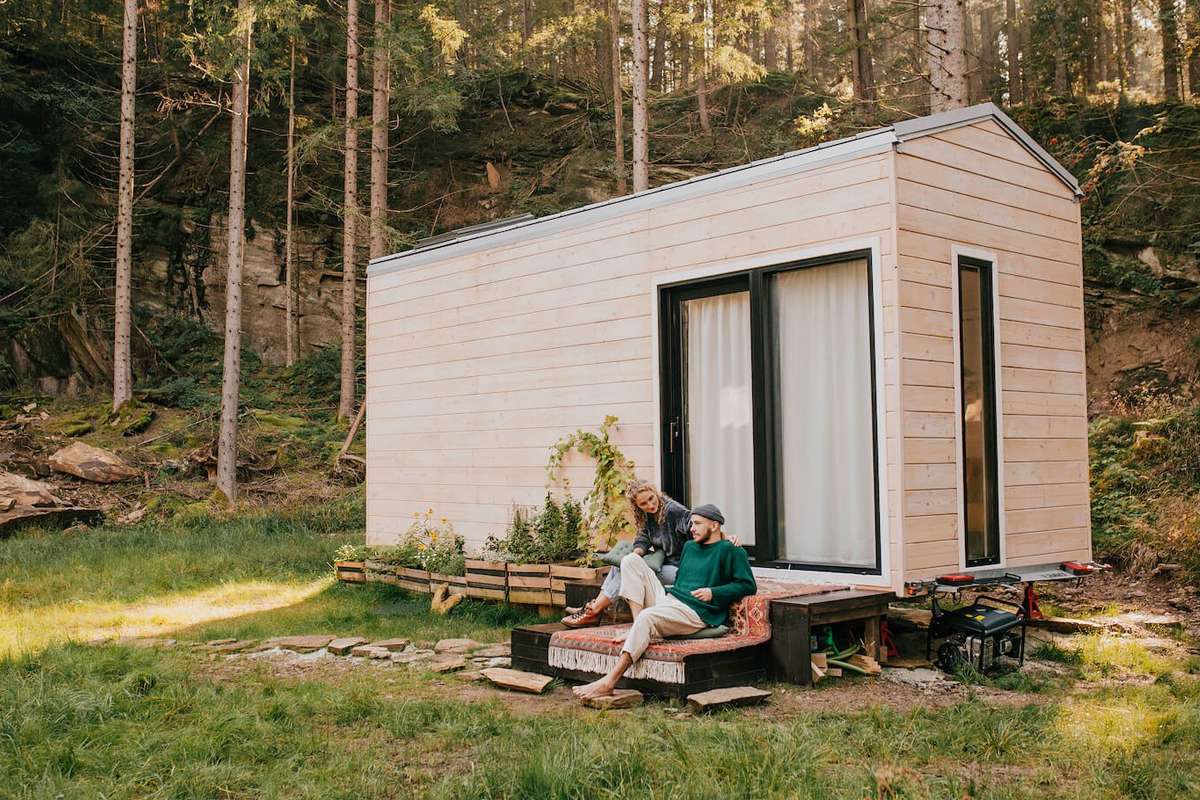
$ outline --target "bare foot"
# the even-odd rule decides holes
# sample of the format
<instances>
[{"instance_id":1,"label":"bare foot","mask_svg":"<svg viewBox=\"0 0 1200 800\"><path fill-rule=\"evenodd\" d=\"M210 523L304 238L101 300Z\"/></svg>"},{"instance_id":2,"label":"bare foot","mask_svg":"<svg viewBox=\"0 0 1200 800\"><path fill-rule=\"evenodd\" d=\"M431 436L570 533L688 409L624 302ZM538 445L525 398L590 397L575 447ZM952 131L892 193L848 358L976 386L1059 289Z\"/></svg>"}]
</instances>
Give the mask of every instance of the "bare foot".
<instances>
[{"instance_id":1,"label":"bare foot","mask_svg":"<svg viewBox=\"0 0 1200 800\"><path fill-rule=\"evenodd\" d=\"M581 699L601 697L613 694L614 684L606 679L605 677L588 684L576 687L573 690L574 694Z\"/></svg>"}]
</instances>

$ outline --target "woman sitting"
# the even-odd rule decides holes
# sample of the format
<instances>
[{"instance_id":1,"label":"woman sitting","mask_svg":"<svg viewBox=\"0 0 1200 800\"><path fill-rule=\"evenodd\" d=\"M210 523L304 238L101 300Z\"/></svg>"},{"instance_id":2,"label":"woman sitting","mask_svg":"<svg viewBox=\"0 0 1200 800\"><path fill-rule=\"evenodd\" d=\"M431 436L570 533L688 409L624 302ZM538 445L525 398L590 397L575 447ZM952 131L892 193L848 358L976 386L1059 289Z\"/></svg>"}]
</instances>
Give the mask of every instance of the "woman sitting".
<instances>
[{"instance_id":1,"label":"woman sitting","mask_svg":"<svg viewBox=\"0 0 1200 800\"><path fill-rule=\"evenodd\" d=\"M643 557L652 549L664 554L664 562L657 576L665 586L674 583L684 544L690 539L690 512L686 507L667 496L651 483L643 480L633 480L626 489L625 496L630 504L638 532L634 542L634 553ZM609 572L597 597L580 610L563 618L561 623L572 628L595 624L604 612L621 593L621 569L614 566Z\"/></svg>"}]
</instances>

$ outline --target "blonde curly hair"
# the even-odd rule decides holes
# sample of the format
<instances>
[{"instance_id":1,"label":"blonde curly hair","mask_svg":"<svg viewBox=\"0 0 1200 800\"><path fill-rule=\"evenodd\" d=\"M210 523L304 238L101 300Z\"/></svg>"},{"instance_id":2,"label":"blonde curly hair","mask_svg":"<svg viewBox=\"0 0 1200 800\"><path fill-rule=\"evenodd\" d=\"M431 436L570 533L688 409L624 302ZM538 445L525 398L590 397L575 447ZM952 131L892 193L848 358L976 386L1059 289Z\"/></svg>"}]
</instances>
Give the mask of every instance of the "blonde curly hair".
<instances>
[{"instance_id":1,"label":"blonde curly hair","mask_svg":"<svg viewBox=\"0 0 1200 800\"><path fill-rule=\"evenodd\" d=\"M625 496L630 506L634 522L639 531L645 529L647 521L647 514L637 505L636 498L644 492L649 491L654 493L659 502L657 511L654 516L656 522L661 525L665 519L667 501L671 499L651 482L640 479L635 479L629 483L625 491Z\"/></svg>"}]
</instances>

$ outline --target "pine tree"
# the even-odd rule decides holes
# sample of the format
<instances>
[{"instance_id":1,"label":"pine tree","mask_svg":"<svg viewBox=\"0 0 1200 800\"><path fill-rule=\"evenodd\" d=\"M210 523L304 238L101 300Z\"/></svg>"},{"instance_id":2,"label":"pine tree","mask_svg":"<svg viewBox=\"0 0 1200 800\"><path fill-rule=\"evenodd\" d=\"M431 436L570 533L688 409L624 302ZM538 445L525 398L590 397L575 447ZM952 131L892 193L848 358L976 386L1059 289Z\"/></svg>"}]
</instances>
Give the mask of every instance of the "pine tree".
<instances>
[{"instance_id":1,"label":"pine tree","mask_svg":"<svg viewBox=\"0 0 1200 800\"><path fill-rule=\"evenodd\" d=\"M115 287L113 373L113 394L112 405L115 410L132 397L132 375L130 345L131 329L132 261L132 233L133 217L136 77L138 13L137 0L124 0L119 169Z\"/></svg>"},{"instance_id":2,"label":"pine tree","mask_svg":"<svg viewBox=\"0 0 1200 800\"><path fill-rule=\"evenodd\" d=\"M647 23L646 0L632 0L633 62L633 98L632 102L633 130L633 193L643 192L648 189L648 137L647 76L648 60L646 27Z\"/></svg>"},{"instance_id":3,"label":"pine tree","mask_svg":"<svg viewBox=\"0 0 1200 800\"><path fill-rule=\"evenodd\" d=\"M358 82L358 0L347 0L347 36L344 153L343 244L343 265L341 337L341 367L338 418L347 419L353 417L356 389L356 328L357 306L356 300L357 201L357 104Z\"/></svg>"}]
</instances>

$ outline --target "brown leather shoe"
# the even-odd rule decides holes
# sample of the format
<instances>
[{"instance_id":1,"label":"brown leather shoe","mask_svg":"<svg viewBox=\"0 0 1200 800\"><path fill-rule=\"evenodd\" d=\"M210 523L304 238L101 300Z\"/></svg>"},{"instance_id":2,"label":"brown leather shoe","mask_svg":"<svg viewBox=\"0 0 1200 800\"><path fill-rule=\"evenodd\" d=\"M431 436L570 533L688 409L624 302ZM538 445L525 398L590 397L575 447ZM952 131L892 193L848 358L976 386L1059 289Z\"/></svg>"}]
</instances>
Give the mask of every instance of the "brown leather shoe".
<instances>
[{"instance_id":1,"label":"brown leather shoe","mask_svg":"<svg viewBox=\"0 0 1200 800\"><path fill-rule=\"evenodd\" d=\"M590 604L577 612L566 616L561 619L561 623L570 628L578 628L590 626L597 624L603 614L603 609L596 609Z\"/></svg>"}]
</instances>

